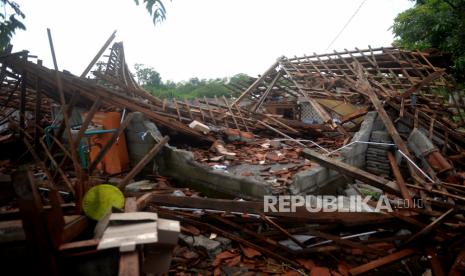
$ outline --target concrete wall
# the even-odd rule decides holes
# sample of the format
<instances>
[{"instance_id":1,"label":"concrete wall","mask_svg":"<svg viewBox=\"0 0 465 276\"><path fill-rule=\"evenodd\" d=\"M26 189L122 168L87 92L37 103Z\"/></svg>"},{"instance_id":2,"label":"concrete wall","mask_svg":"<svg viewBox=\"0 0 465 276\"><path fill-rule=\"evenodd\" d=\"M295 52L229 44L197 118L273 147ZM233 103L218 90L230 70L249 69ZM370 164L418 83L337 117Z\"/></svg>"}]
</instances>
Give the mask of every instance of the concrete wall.
<instances>
[{"instance_id":1,"label":"concrete wall","mask_svg":"<svg viewBox=\"0 0 465 276\"><path fill-rule=\"evenodd\" d=\"M348 179L336 171L325 168L326 167L317 166L309 170L295 174L293 180L293 181L289 188L292 194L299 194L303 193L312 194L336 194L340 188L344 188L348 181ZM346 163L358 167L365 167L365 156L368 145L366 144L355 143L341 150L342 156L340 159ZM377 112L369 112L365 117L364 121L361 126L359 131L355 134L351 141L362 141L366 142L370 140L370 138L374 122L377 116Z\"/></svg>"},{"instance_id":2,"label":"concrete wall","mask_svg":"<svg viewBox=\"0 0 465 276\"><path fill-rule=\"evenodd\" d=\"M158 172L162 175L171 177L179 183L183 185L204 188L222 193L247 199L262 199L264 195L268 195L272 194L271 184L265 182L254 180L253 178L240 176L220 171L216 171L209 167L195 161L191 152L177 149L172 147L165 147L161 154L157 156L155 161ZM315 165L312 169L298 173L293 178L293 183L289 186L290 193L295 194L305 193L320 194L337 194L339 189L344 188L350 179L348 179L339 173L321 166ZM354 166L361 167L365 166L365 155L367 148L367 144L354 144L342 150L342 160L347 163ZM365 117L360 129L354 136L351 141L369 141L374 122L377 115L377 112L369 112ZM144 147L147 145L135 145L138 147ZM137 132L144 130L137 128Z\"/></svg>"},{"instance_id":3,"label":"concrete wall","mask_svg":"<svg viewBox=\"0 0 465 276\"><path fill-rule=\"evenodd\" d=\"M156 160L159 173L171 177L177 181L186 185L193 185L246 199L263 199L263 196L271 194L271 188L268 183L259 182L249 178L226 173L220 171L216 171L207 166L201 164L195 161L191 152L177 149L172 147L166 147Z\"/></svg>"},{"instance_id":4,"label":"concrete wall","mask_svg":"<svg viewBox=\"0 0 465 276\"><path fill-rule=\"evenodd\" d=\"M153 137L161 137L161 134L155 124L145 119L143 114L139 112L134 112L133 118L125 131L129 157L130 163L132 167L136 165L153 147L157 143ZM149 162L149 164L144 168L143 173L150 173L153 168L153 162Z\"/></svg>"}]
</instances>

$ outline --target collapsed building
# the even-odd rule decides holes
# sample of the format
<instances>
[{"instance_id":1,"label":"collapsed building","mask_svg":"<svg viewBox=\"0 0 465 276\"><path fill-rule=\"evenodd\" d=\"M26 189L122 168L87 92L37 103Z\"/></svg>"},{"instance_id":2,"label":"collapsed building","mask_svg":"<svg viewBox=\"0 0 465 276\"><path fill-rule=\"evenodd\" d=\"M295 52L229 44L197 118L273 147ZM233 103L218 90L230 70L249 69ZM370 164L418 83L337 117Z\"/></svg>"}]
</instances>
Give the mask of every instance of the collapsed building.
<instances>
[{"instance_id":1,"label":"collapsed building","mask_svg":"<svg viewBox=\"0 0 465 276\"><path fill-rule=\"evenodd\" d=\"M414 275L461 275L465 267L464 235L465 165L464 100L453 79L443 67L444 59L440 54L404 50L392 47L360 49L290 58L280 57L260 76L228 88L242 93L236 98L217 97L190 100L162 99L153 96L137 84L126 65L123 43L114 43L104 65L95 65L114 38L114 33L79 77L59 69L54 58L55 69L46 68L26 51L12 53L11 49L1 57L0 94L1 199L3 207L0 211L1 255L13 273L33 272L46 275L65 275L212 274L277 274L344 275L400 273ZM364 208L356 211L322 210L311 212L302 203L290 213L276 208L264 208L264 197L291 195L334 195L343 207L355 196L372 196ZM386 198L392 211L376 210L376 198ZM26 260L34 265L24 267Z\"/></svg>"}]
</instances>

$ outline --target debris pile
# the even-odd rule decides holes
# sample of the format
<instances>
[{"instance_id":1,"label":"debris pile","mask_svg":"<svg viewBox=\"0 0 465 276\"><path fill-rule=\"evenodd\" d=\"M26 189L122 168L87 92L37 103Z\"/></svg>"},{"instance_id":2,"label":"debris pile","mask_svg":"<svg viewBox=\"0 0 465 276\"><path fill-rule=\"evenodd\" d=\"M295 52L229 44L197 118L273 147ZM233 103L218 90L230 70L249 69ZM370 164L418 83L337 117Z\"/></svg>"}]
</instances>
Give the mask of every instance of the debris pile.
<instances>
[{"instance_id":1,"label":"debris pile","mask_svg":"<svg viewBox=\"0 0 465 276\"><path fill-rule=\"evenodd\" d=\"M402 273L412 275L462 275L465 270L464 230L465 224L465 120L463 92L443 67L442 54L403 50L391 47L337 52L290 58L281 57L259 77L228 87L242 93L236 98L219 97L185 100L156 98L137 84L126 65L123 43L113 43L106 64L95 66L114 38L114 33L79 77L59 70L49 32L54 69L47 68L27 52L6 52L0 56L0 190L0 224L2 255L13 271L32 272L32 267L45 275L87 275L91 272L109 275L170 274L243 275L267 274L278 275L345 275ZM19 266L16 254L8 254L19 242L32 257L33 266Z\"/></svg>"}]
</instances>

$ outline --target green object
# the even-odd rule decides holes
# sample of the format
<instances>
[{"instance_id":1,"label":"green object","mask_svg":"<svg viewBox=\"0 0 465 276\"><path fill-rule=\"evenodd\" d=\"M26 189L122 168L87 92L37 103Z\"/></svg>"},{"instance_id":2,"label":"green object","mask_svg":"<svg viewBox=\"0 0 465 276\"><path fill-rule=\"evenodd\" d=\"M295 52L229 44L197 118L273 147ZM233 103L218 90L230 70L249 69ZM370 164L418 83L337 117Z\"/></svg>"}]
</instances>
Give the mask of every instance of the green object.
<instances>
[{"instance_id":1,"label":"green object","mask_svg":"<svg viewBox=\"0 0 465 276\"><path fill-rule=\"evenodd\" d=\"M392 30L395 35L395 40L394 44L404 49L418 50L424 50L435 49L450 54L454 65L452 66L447 66L454 74L459 83L465 82L465 41L464 37L465 21L465 4L463 0L416 0L413 7L402 12L394 19ZM440 60L447 61L447 55Z\"/></svg>"},{"instance_id":2,"label":"green object","mask_svg":"<svg viewBox=\"0 0 465 276\"><path fill-rule=\"evenodd\" d=\"M101 217L104 216L111 207L122 209L124 206L125 199L123 193L116 187L112 185L108 184L103 184L92 187L85 195L82 202L82 206L85 214L92 219L96 220L100 220Z\"/></svg>"}]
</instances>

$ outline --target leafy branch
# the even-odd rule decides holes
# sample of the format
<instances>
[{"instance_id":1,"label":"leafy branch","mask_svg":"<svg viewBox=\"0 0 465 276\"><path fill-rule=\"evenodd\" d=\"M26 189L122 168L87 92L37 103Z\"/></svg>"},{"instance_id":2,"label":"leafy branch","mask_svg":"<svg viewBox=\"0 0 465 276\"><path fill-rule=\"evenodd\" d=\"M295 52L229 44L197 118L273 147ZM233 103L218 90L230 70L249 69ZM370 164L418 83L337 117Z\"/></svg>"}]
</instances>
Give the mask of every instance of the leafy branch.
<instances>
[{"instance_id":1,"label":"leafy branch","mask_svg":"<svg viewBox=\"0 0 465 276\"><path fill-rule=\"evenodd\" d=\"M0 4L3 9L0 9L0 52L3 52L9 44L12 37L15 33L16 30L25 30L26 28L24 24L19 20L25 18L24 13L20 9L19 5L17 3L6 0L0 0ZM7 11L11 11L12 13L9 17ZM2 10L6 10L5 14ZM16 18L19 17L20 19Z\"/></svg>"},{"instance_id":2,"label":"leafy branch","mask_svg":"<svg viewBox=\"0 0 465 276\"><path fill-rule=\"evenodd\" d=\"M151 16L152 16L154 25L156 25L160 23L166 19L166 9L162 1L160 0L143 0L143 4L144 3L147 10ZM136 5L140 5L139 0L134 0L136 4Z\"/></svg>"}]
</instances>

